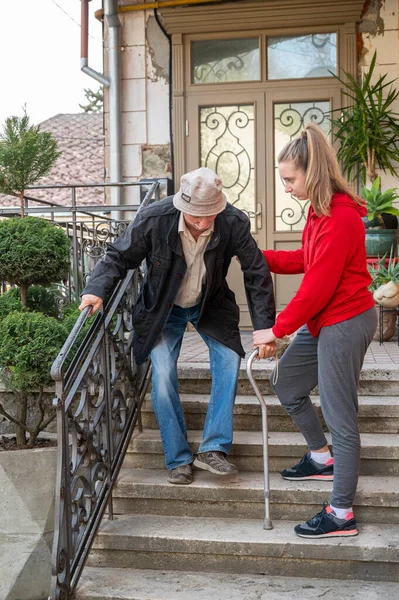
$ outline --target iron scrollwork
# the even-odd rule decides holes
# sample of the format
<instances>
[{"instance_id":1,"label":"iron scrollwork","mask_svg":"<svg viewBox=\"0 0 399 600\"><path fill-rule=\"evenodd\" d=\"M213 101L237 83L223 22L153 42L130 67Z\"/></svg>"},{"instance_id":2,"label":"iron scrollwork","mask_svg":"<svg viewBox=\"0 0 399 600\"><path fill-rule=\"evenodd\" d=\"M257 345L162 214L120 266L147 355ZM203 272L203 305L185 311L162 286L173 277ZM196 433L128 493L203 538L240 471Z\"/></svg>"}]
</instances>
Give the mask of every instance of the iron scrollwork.
<instances>
[{"instance_id":1,"label":"iron scrollwork","mask_svg":"<svg viewBox=\"0 0 399 600\"><path fill-rule=\"evenodd\" d=\"M285 107L275 117L275 129L285 134L290 141L310 123L316 124L323 129L327 133L329 125L328 114L329 102L313 102L311 106L307 103L299 103L284 105ZM296 230L301 229L306 219L309 202L300 202L294 197L290 195L291 205L283 207L278 215L276 210L276 229L281 231L281 225L279 228L279 220L284 225L283 229ZM278 171L276 165L276 177L278 177Z\"/></svg>"},{"instance_id":2,"label":"iron scrollwork","mask_svg":"<svg viewBox=\"0 0 399 600\"><path fill-rule=\"evenodd\" d=\"M253 106L239 105L207 108L201 110L201 164L214 170L219 176L223 182L223 188L230 203L237 206L253 218L255 214L253 208L255 201L251 187L254 181L253 147L254 141L254 121Z\"/></svg>"},{"instance_id":3,"label":"iron scrollwork","mask_svg":"<svg viewBox=\"0 0 399 600\"><path fill-rule=\"evenodd\" d=\"M52 562L51 600L67 600L74 591L101 520L107 506L112 519L112 490L124 459L133 430L137 423L140 427L140 410L148 387L150 374L150 363L138 367L134 360L132 346L133 336L132 309L137 297L141 281L140 269L129 272L116 288L105 306L103 313L97 315L90 327L88 323L90 306L82 312L52 367L52 376L56 383L57 432L58 440L55 522ZM89 328L83 340L79 345L85 329ZM147 202L143 202L142 207L149 203L152 193Z\"/></svg>"}]
</instances>

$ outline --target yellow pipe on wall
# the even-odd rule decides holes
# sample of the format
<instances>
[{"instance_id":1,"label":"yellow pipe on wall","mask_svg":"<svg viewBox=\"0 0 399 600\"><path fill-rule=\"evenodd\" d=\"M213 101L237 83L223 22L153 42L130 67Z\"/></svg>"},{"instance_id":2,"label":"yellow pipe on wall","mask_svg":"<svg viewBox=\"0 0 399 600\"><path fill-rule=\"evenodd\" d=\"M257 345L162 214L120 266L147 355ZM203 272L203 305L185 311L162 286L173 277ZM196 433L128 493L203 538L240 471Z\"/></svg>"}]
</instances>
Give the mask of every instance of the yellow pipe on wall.
<instances>
[{"instance_id":1,"label":"yellow pipe on wall","mask_svg":"<svg viewBox=\"0 0 399 600\"><path fill-rule=\"evenodd\" d=\"M212 3L221 3L225 0L173 0L159 1L157 0L152 2L131 5L127 5L118 7L118 13L125 13L137 11L142 10L157 9L161 9L167 7L171 7L189 5L196 5ZM101 20L105 12L101 9L95 12L95 17L100 20Z\"/></svg>"}]
</instances>

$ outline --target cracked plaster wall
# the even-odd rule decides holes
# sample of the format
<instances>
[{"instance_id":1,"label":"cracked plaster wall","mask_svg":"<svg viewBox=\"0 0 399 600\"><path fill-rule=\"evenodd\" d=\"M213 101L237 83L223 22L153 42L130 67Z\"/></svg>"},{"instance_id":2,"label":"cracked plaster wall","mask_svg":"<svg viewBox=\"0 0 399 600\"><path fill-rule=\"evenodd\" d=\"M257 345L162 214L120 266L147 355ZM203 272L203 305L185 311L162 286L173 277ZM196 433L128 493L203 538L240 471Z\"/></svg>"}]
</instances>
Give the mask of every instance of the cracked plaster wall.
<instances>
[{"instance_id":1,"label":"cracked plaster wall","mask_svg":"<svg viewBox=\"0 0 399 600\"><path fill-rule=\"evenodd\" d=\"M136 181L143 178L171 176L169 108L169 42L158 26L152 11L139 11L119 15L121 26L122 60L122 133L123 156L122 167L124 181ZM127 188L124 192L124 203L137 205L140 201L138 188ZM106 165L109 160L109 147L106 147ZM105 103L105 112L108 113L108 99L106 94ZM106 113L106 128L108 131L108 117Z\"/></svg>"}]
</instances>

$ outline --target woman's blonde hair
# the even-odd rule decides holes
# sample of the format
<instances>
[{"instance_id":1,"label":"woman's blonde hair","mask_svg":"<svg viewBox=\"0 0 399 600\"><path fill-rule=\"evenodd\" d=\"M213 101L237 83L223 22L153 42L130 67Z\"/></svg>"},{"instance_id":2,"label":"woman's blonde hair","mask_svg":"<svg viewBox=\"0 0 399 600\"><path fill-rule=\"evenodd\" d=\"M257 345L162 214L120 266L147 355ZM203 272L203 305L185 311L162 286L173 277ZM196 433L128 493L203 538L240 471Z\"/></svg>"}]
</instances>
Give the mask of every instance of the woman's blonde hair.
<instances>
[{"instance_id":1,"label":"woman's blonde hair","mask_svg":"<svg viewBox=\"0 0 399 600\"><path fill-rule=\"evenodd\" d=\"M330 216L330 205L333 194L338 192L346 194L355 202L360 205L364 202L354 193L341 173L334 151L330 146L320 128L313 124L308 124L302 132L300 137L293 140L286 145L278 156L278 163L292 161L297 169L302 169L306 175L306 190L312 206L317 216Z\"/></svg>"}]
</instances>

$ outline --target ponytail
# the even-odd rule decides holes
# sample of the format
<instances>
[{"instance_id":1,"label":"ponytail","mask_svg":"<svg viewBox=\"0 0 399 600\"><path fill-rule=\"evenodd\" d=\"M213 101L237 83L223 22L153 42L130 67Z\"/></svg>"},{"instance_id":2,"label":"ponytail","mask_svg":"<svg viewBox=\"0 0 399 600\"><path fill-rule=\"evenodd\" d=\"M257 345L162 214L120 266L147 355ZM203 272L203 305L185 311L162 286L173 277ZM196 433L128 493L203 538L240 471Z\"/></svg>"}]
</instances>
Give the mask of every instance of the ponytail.
<instances>
[{"instance_id":1,"label":"ponytail","mask_svg":"<svg viewBox=\"0 0 399 600\"><path fill-rule=\"evenodd\" d=\"M320 128L312 123L305 127L300 136L287 144L280 153L278 157L278 163L292 161L297 169L302 169L306 175L306 180L305 184L309 200L317 216L329 216L332 197L334 193L342 193L347 195L359 205L363 204L362 200L354 193L341 173L335 154Z\"/></svg>"}]
</instances>

